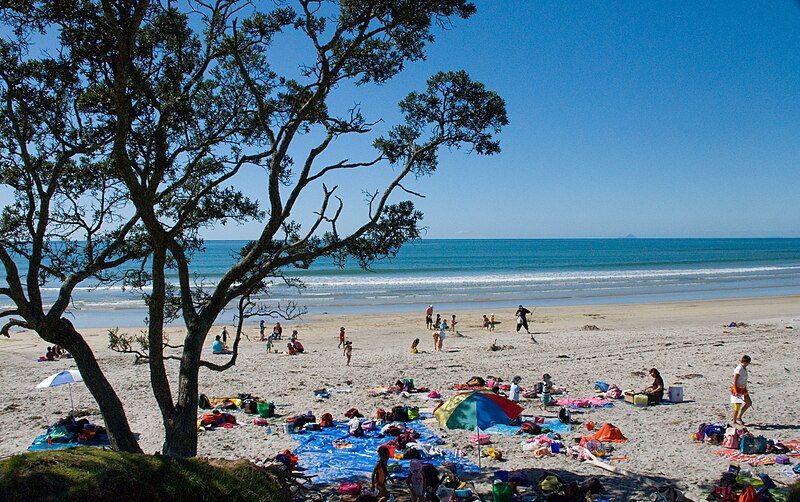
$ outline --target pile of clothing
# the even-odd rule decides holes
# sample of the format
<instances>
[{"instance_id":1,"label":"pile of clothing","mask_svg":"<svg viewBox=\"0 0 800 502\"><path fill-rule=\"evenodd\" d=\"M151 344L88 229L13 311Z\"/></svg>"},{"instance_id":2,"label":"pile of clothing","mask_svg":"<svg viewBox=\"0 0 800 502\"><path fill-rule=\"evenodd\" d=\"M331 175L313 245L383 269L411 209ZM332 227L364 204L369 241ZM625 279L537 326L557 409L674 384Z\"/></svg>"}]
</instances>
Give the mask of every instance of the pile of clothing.
<instances>
[{"instance_id":1,"label":"pile of clothing","mask_svg":"<svg viewBox=\"0 0 800 502\"><path fill-rule=\"evenodd\" d=\"M712 488L711 492L706 500L722 502L762 502L776 500L784 500L788 490L779 488L767 474L752 475L749 471L741 470L737 465L731 465Z\"/></svg>"},{"instance_id":2,"label":"pile of clothing","mask_svg":"<svg viewBox=\"0 0 800 502\"><path fill-rule=\"evenodd\" d=\"M237 424L236 418L232 414L219 411L215 409L210 413L204 413L198 421L198 430L212 430L218 428L234 428Z\"/></svg>"},{"instance_id":3,"label":"pile of clothing","mask_svg":"<svg viewBox=\"0 0 800 502\"><path fill-rule=\"evenodd\" d=\"M266 402L259 397L246 393L240 393L235 396L213 396L209 397L204 394L200 394L198 404L199 408L204 409L215 409L238 410L242 410L246 413L254 414L258 414L258 403Z\"/></svg>"},{"instance_id":4,"label":"pile of clothing","mask_svg":"<svg viewBox=\"0 0 800 502\"><path fill-rule=\"evenodd\" d=\"M85 417L78 420L71 416L60 420L48 428L46 433L35 438L28 451L36 451L62 449L80 446L88 446L109 447L110 444L106 429L102 426L92 424Z\"/></svg>"}]
</instances>

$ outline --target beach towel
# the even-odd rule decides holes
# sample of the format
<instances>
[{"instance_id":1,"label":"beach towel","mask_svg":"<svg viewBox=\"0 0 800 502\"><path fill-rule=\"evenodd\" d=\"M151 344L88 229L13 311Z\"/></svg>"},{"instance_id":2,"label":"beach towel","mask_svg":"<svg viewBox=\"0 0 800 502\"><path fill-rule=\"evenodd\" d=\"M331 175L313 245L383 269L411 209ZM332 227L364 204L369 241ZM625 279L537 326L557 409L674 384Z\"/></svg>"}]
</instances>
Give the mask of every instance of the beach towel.
<instances>
[{"instance_id":1,"label":"beach towel","mask_svg":"<svg viewBox=\"0 0 800 502\"><path fill-rule=\"evenodd\" d=\"M571 425L562 423L559 419L546 419L543 423L538 424L543 432L553 432L561 434L571 432ZM521 432L521 425L508 425L498 424L481 431L489 434L504 435L515 435Z\"/></svg>"},{"instance_id":2,"label":"beach towel","mask_svg":"<svg viewBox=\"0 0 800 502\"><path fill-rule=\"evenodd\" d=\"M59 450L81 446L110 447L110 443L106 431L103 427L92 424L86 419L75 420L72 416L57 422L48 428L47 432L36 437L27 451L36 451Z\"/></svg>"},{"instance_id":3,"label":"beach towel","mask_svg":"<svg viewBox=\"0 0 800 502\"><path fill-rule=\"evenodd\" d=\"M735 462L744 463L752 466L775 465L775 456L769 455L746 454L739 451L725 448L711 452L716 456L723 457Z\"/></svg>"},{"instance_id":4,"label":"beach towel","mask_svg":"<svg viewBox=\"0 0 800 502\"><path fill-rule=\"evenodd\" d=\"M591 408L609 408L614 406L613 400L597 397L587 397L585 398L564 398L560 399L555 402L558 406L567 407L572 409Z\"/></svg>"}]
</instances>

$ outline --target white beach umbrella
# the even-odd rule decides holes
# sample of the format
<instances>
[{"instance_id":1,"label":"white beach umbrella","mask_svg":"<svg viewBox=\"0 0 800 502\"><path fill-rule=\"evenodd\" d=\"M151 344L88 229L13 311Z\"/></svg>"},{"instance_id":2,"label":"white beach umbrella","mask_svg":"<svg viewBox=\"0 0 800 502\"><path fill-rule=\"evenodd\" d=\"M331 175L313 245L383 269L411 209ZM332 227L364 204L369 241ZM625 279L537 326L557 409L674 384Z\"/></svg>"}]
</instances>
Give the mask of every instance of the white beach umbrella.
<instances>
[{"instance_id":1,"label":"white beach umbrella","mask_svg":"<svg viewBox=\"0 0 800 502\"><path fill-rule=\"evenodd\" d=\"M69 387L71 404L72 409L74 410L74 406L71 388L70 384L83 381L81 374L78 370L64 370L45 379L36 386L37 389L42 388L56 387L62 385L70 385Z\"/></svg>"}]
</instances>

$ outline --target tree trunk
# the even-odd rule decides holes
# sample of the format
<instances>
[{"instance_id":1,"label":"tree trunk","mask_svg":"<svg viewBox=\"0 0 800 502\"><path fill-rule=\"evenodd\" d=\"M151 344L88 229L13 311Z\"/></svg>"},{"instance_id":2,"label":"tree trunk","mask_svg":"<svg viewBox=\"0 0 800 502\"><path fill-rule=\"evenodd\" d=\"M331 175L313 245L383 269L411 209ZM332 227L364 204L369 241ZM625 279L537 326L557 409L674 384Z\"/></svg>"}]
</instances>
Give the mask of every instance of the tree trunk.
<instances>
[{"instance_id":1,"label":"tree trunk","mask_svg":"<svg viewBox=\"0 0 800 502\"><path fill-rule=\"evenodd\" d=\"M179 378L178 395L173 416L165 422L165 438L163 454L167 456L186 457L197 456L197 419L199 392L199 375L202 346L205 336L198 327L188 326L179 372Z\"/></svg>"},{"instance_id":2,"label":"tree trunk","mask_svg":"<svg viewBox=\"0 0 800 502\"><path fill-rule=\"evenodd\" d=\"M120 400L99 366L95 356L83 337L76 331L69 320L62 318L59 327L59 338L64 340L63 346L72 354L83 378L85 384L98 404L106 426L112 448L118 451L141 453L142 451L130 427L122 404Z\"/></svg>"}]
</instances>

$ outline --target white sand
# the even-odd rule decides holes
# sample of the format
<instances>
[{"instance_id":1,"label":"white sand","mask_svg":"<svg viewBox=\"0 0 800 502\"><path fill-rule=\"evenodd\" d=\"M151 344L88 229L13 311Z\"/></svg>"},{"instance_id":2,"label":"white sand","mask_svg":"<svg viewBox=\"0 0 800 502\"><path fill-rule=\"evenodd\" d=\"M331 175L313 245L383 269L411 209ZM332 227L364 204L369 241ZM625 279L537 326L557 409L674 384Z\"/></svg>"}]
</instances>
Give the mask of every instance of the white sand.
<instances>
[{"instance_id":1,"label":"white sand","mask_svg":"<svg viewBox=\"0 0 800 502\"><path fill-rule=\"evenodd\" d=\"M462 337L447 336L444 353L410 354L409 346L414 337L422 338L420 349L431 352L431 332L425 329L421 306L419 314L320 316L285 325L284 334L297 328L308 353L294 357L266 353L255 325L247 329L253 341L244 340L236 367L223 373L201 371L201 392L214 396L248 392L276 401L280 414L302 413L311 408L318 417L326 411L341 419L344 411L354 406L366 414L404 402L403 398L370 398L366 391L406 376L449 397L453 383L463 383L473 375L523 376L523 384L532 385L547 371L575 397L593 395L593 381L600 379L627 388L642 388L651 382L635 373L658 367L668 385L683 385L688 403L640 409L624 405L573 415L578 421L613 422L631 441L619 446L613 456L628 457L619 466L662 483L672 480L698 500L706 487L717 478L730 462L710 454L716 447L691 443L690 436L700 422L726 420L729 414L728 390L733 369L742 353L751 354L750 387L755 406L745 417L755 431L777 439L799 439L800 365L800 297L769 298L635 305L604 305L536 309L531 327L540 343L533 345L525 334L514 334L514 306L496 314L501 323L494 334L481 329L481 311L457 312ZM17 333L10 339L0 339L2 389L0 456L24 451L36 435L70 409L67 388L34 390L34 385L54 372L75 367L71 360L38 364L34 359L45 352L46 343L29 333ZM148 452L160 451L162 438L158 408L151 394L147 365L133 365L133 357L108 350L105 330L92 330L86 334L109 378L123 400L132 428L140 434L141 446ZM507 462L488 463L491 469L575 472L577 479L598 474L617 501L649 490L640 482L623 479L561 456L536 460L520 450L518 437L497 437L495 446L503 451ZM270 457L295 443L285 434L266 435L264 428L251 425L251 416L239 415L244 425L235 429L204 432L200 434L200 455L233 458ZM345 325L354 346L352 367L346 367L338 345L338 326ZM352 393L337 393L323 403L315 401L311 390L317 387L350 387ZM97 408L85 386L73 385L74 398L81 407ZM454 430L446 439L469 452L466 433ZM515 348L491 353L487 348L496 337L498 345L511 345ZM722 324L741 320L751 326L723 331ZM781 480L776 466L758 468ZM601 331L580 331L585 324L596 324ZM425 409L429 402L411 400ZM225 356L211 356L206 356L220 362ZM173 329L173 343L181 330ZM537 409L530 402L528 414Z\"/></svg>"}]
</instances>

